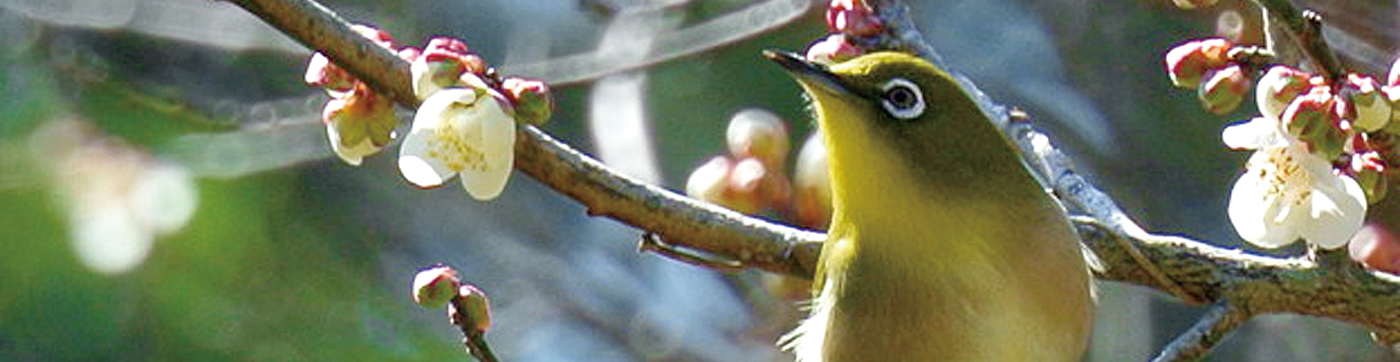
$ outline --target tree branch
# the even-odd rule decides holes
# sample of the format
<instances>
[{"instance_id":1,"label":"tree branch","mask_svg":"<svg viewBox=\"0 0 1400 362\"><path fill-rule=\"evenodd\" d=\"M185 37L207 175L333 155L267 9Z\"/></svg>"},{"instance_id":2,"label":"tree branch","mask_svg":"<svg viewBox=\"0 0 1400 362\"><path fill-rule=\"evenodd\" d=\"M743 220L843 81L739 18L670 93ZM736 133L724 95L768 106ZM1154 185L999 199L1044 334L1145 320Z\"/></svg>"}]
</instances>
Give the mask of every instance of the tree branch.
<instances>
[{"instance_id":1,"label":"tree branch","mask_svg":"<svg viewBox=\"0 0 1400 362\"><path fill-rule=\"evenodd\" d=\"M1347 321L1372 330L1385 345L1400 341L1400 278L1366 270L1349 261L1326 255L1318 261L1302 258L1278 258L1247 254L1184 238L1146 233L1108 198L1073 171L1070 161L1025 122L1012 122L1008 111L990 102L974 88L969 89L1022 149L1032 169L1072 211L1093 217L1074 221L1082 239L1108 266L1098 277L1164 290L1187 301L1225 303L1233 311L1227 315L1231 320L1266 313L1298 313ZM663 237L668 244L701 250L771 272L811 278L823 236L732 212L621 175L531 126L520 126L516 148L516 168L588 207L590 214L607 216ZM403 106L413 108L419 102L411 95L406 61L352 33L344 21L311 0L232 0L311 48L321 51L369 84L392 95ZM889 44L915 50L930 59L938 59L903 13L891 13L905 20L890 20ZM876 1L878 9L908 12L894 0Z\"/></svg>"},{"instance_id":2,"label":"tree branch","mask_svg":"<svg viewBox=\"0 0 1400 362\"><path fill-rule=\"evenodd\" d=\"M1267 26L1278 28L1265 30L1270 32L1279 31L1286 33L1301 51L1308 61L1316 66L1318 70L1329 82L1338 80L1345 79L1346 72L1335 52L1331 50L1322 33L1320 15L1314 12L1300 10L1289 0L1253 0L1260 8L1265 9L1265 16L1271 20ZM1283 46L1276 44L1268 44L1272 47ZM1274 39L1275 43L1282 39Z\"/></svg>"},{"instance_id":3,"label":"tree branch","mask_svg":"<svg viewBox=\"0 0 1400 362\"><path fill-rule=\"evenodd\" d=\"M1150 361L1155 362L1197 361L1202 358L1231 332L1248 320L1249 316L1239 312L1228 304L1222 302L1212 306L1194 326L1167 345L1164 350Z\"/></svg>"},{"instance_id":4,"label":"tree branch","mask_svg":"<svg viewBox=\"0 0 1400 362\"><path fill-rule=\"evenodd\" d=\"M515 156L516 168L557 191L577 200L588 208L590 214L610 217L660 236L670 243L700 250L737 261L748 267L809 278L815 272L815 261L824 235L773 223L682 196L668 190L644 183L613 171L601 163L556 140L533 126L518 126ZM309 0L231 0L309 47L319 51L376 89L390 94L402 106L415 109L419 102L412 92L408 63L387 50L354 33L347 22L321 5Z\"/></svg>"}]
</instances>

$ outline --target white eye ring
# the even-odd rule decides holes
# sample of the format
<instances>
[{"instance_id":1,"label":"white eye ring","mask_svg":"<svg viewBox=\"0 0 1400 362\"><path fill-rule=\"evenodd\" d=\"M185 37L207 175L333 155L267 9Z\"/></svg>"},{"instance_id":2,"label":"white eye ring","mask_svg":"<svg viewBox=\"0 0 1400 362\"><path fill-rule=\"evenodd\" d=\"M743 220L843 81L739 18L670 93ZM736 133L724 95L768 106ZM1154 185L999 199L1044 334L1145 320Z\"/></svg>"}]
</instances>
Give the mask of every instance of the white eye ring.
<instances>
[{"instance_id":1,"label":"white eye ring","mask_svg":"<svg viewBox=\"0 0 1400 362\"><path fill-rule=\"evenodd\" d=\"M925 101L920 87L910 80L903 78L893 78L881 85L880 103L887 113L896 118L908 120L921 116L925 109Z\"/></svg>"}]
</instances>

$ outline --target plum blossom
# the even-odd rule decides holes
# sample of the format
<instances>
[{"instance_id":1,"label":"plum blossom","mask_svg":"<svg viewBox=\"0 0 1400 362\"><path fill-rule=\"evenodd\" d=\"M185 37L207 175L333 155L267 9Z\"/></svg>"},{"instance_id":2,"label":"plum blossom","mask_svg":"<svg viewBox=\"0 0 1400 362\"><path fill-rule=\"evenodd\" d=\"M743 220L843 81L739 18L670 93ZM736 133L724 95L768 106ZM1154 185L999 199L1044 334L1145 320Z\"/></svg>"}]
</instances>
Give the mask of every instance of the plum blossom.
<instances>
[{"instance_id":1,"label":"plum blossom","mask_svg":"<svg viewBox=\"0 0 1400 362\"><path fill-rule=\"evenodd\" d=\"M513 168L515 136L515 124L511 107L503 97L484 85L445 88L427 97L418 110L411 130L403 140L398 163L401 173L411 183L419 187L430 188L439 186L455 176L460 175L463 186L473 198L484 201L494 199L502 192ZM466 73L463 78L476 76Z\"/></svg>"},{"instance_id":2,"label":"plum blossom","mask_svg":"<svg viewBox=\"0 0 1400 362\"><path fill-rule=\"evenodd\" d=\"M1332 250L1345 245L1362 224L1367 207L1365 193L1353 178L1334 171L1329 161L1310 152L1308 145L1286 132L1278 119L1270 117L1261 117L1229 126L1222 134L1223 142L1232 149L1255 150L1246 165L1246 171L1234 184L1229 201L1228 214L1236 230L1243 239L1260 247L1271 248L1281 247L1292 243L1301 237L1311 244Z\"/></svg>"}]
</instances>

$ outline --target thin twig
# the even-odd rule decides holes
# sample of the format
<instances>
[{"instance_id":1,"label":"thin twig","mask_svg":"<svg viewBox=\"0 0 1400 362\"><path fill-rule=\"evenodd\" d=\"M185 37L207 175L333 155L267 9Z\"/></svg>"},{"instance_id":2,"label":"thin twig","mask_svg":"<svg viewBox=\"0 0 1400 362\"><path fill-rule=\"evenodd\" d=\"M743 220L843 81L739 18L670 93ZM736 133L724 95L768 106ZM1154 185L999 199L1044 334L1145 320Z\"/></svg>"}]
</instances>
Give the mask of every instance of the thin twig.
<instances>
[{"instance_id":1,"label":"thin twig","mask_svg":"<svg viewBox=\"0 0 1400 362\"><path fill-rule=\"evenodd\" d=\"M499 361L485 340L483 333L468 332L464 330L464 332L469 334L463 341L465 347L471 355L479 361L484 362L499 362Z\"/></svg>"},{"instance_id":2,"label":"thin twig","mask_svg":"<svg viewBox=\"0 0 1400 362\"><path fill-rule=\"evenodd\" d=\"M1269 23L1274 26L1281 26L1312 64L1316 65L1324 77L1329 81L1344 79L1347 73L1336 54L1330 47L1323 36L1320 15L1314 12L1301 10L1295 6L1291 0L1252 0L1260 7L1266 10L1267 16L1276 20Z\"/></svg>"},{"instance_id":3,"label":"thin twig","mask_svg":"<svg viewBox=\"0 0 1400 362\"><path fill-rule=\"evenodd\" d=\"M1155 357L1150 361L1157 362L1195 361L1205 356L1232 331L1248 320L1250 316L1222 301L1211 306L1196 324L1171 342Z\"/></svg>"}]
</instances>

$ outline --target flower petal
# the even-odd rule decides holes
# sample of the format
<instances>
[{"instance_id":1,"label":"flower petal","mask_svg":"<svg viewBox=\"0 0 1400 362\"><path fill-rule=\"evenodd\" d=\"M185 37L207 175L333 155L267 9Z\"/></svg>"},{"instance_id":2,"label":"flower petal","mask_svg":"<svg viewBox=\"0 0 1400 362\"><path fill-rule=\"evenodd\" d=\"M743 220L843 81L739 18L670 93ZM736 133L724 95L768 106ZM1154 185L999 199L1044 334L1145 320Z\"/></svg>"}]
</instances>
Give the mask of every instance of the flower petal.
<instances>
[{"instance_id":1,"label":"flower petal","mask_svg":"<svg viewBox=\"0 0 1400 362\"><path fill-rule=\"evenodd\" d=\"M516 132L515 121L508 110L510 106L505 104L503 97L497 96L493 97L489 96L479 101L484 103L475 107L480 111L483 142L483 152L487 155L486 159L489 166L498 168L503 167L509 169L513 163L513 151L515 144L515 136Z\"/></svg>"},{"instance_id":2,"label":"flower petal","mask_svg":"<svg viewBox=\"0 0 1400 362\"><path fill-rule=\"evenodd\" d=\"M344 145L340 136L340 132L337 127L338 123L334 122L327 124L327 132L330 144L336 155L345 162L353 166L358 166L362 163L363 157L377 152L380 148L373 145L369 138L365 138L361 139L360 143L355 145Z\"/></svg>"},{"instance_id":3,"label":"flower petal","mask_svg":"<svg viewBox=\"0 0 1400 362\"><path fill-rule=\"evenodd\" d=\"M1282 145L1288 141L1283 135L1280 123L1274 119L1263 117L1258 117L1247 121L1237 122L1230 125L1222 132L1222 141L1229 147L1233 149L1259 149L1264 147Z\"/></svg>"},{"instance_id":4,"label":"flower petal","mask_svg":"<svg viewBox=\"0 0 1400 362\"><path fill-rule=\"evenodd\" d=\"M1329 175L1328 179L1316 180L1314 192L1311 197L1311 210L1308 223L1301 230L1302 236L1312 243L1327 249L1334 249L1345 245L1362 225L1367 207L1364 192L1356 181L1349 177Z\"/></svg>"},{"instance_id":5,"label":"flower petal","mask_svg":"<svg viewBox=\"0 0 1400 362\"><path fill-rule=\"evenodd\" d=\"M465 115L472 119L480 141L479 146L483 156L484 164L466 168L461 172L463 185L470 195L479 200L484 201L493 199L501 193L505 186L513 169L513 155L516 132L514 119L509 117L499 101L489 96L477 100Z\"/></svg>"},{"instance_id":6,"label":"flower petal","mask_svg":"<svg viewBox=\"0 0 1400 362\"><path fill-rule=\"evenodd\" d=\"M1260 173L1251 169L1239 178L1233 186L1227 208L1227 212L1231 222L1242 239L1258 246L1266 248L1277 248L1293 243L1298 237L1296 223L1289 221L1290 215L1296 211L1297 207L1281 208L1279 196L1269 194L1270 181L1260 177Z\"/></svg>"},{"instance_id":7,"label":"flower petal","mask_svg":"<svg viewBox=\"0 0 1400 362\"><path fill-rule=\"evenodd\" d=\"M446 125L444 115L461 97L474 97L474 91L454 88L441 91L424 101L416 113L412 127L401 146L398 163L401 173L410 182L417 186L427 188L439 186L456 174L443 159L444 155L435 154L432 145L438 135L436 131Z\"/></svg>"}]
</instances>

